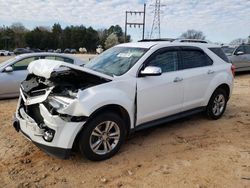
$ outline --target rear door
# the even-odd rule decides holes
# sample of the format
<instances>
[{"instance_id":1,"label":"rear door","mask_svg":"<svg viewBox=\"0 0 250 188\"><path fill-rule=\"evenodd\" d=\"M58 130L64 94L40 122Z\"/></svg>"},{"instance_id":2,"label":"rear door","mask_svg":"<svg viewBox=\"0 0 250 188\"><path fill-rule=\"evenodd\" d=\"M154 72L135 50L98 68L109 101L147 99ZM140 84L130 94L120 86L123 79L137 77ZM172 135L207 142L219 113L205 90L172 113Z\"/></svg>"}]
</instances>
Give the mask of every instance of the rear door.
<instances>
[{"instance_id":1,"label":"rear door","mask_svg":"<svg viewBox=\"0 0 250 188\"><path fill-rule=\"evenodd\" d=\"M184 91L184 95L183 106L182 111L186 111L192 109L202 106L205 100L205 95L210 82L216 73L215 69L213 65L213 62L203 50L197 47L182 47L181 54L181 63L180 67L181 71L180 71L183 78Z\"/></svg>"},{"instance_id":2,"label":"rear door","mask_svg":"<svg viewBox=\"0 0 250 188\"><path fill-rule=\"evenodd\" d=\"M137 80L137 125L168 116L180 112L182 107L183 97L183 84L181 76L182 76L178 70L179 54L179 48L164 48L166 49L161 49L154 53L145 63L144 67L149 66L154 66L161 67L163 73L159 76L152 76L138 77Z\"/></svg>"}]
</instances>

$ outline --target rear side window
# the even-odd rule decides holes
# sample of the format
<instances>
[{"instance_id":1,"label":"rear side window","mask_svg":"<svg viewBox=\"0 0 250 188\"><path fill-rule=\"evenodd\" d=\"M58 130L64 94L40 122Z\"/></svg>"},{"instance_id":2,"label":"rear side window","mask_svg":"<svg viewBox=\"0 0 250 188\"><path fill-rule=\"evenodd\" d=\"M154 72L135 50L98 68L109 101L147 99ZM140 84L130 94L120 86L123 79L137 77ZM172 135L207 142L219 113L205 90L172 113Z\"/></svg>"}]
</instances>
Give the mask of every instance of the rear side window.
<instances>
[{"instance_id":1,"label":"rear side window","mask_svg":"<svg viewBox=\"0 0 250 188\"><path fill-rule=\"evenodd\" d=\"M226 62L230 63L228 62L230 62L228 58L225 54L224 51L220 48L209 48L212 52L222 59Z\"/></svg>"},{"instance_id":2,"label":"rear side window","mask_svg":"<svg viewBox=\"0 0 250 188\"><path fill-rule=\"evenodd\" d=\"M213 62L203 51L199 50L183 50L181 51L182 63L182 67L180 68L185 69L194 68L208 66L213 64Z\"/></svg>"}]
</instances>

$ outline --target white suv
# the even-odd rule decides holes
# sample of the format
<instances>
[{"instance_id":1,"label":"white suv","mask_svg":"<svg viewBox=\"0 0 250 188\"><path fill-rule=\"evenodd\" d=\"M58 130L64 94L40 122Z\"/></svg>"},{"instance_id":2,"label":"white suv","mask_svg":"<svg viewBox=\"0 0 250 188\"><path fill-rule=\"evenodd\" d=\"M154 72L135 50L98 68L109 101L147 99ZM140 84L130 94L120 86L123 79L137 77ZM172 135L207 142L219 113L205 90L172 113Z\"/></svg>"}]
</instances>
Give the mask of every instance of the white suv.
<instances>
[{"instance_id":1,"label":"white suv","mask_svg":"<svg viewBox=\"0 0 250 188\"><path fill-rule=\"evenodd\" d=\"M234 68L228 61L221 48L213 44L169 42L156 42L142 42L122 44L105 51L83 67L72 65L58 61L46 60L38 60L31 63L28 68L30 74L21 84L19 101L15 115L14 126L16 130L21 132L36 145L51 155L64 158L68 157L74 145L78 146L81 153L91 160L103 160L109 158L118 152L127 135L134 131L164 123L196 113L204 111L210 119L217 119L221 117L225 110L233 88Z\"/></svg>"}]
</instances>

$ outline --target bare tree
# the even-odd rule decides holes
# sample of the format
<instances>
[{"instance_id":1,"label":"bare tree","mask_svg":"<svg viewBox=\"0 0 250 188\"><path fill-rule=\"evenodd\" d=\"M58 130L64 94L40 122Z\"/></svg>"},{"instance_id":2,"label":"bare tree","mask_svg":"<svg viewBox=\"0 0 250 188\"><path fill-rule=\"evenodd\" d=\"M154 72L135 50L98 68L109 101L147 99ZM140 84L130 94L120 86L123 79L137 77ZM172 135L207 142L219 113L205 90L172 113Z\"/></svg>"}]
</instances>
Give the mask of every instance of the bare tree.
<instances>
[{"instance_id":1,"label":"bare tree","mask_svg":"<svg viewBox=\"0 0 250 188\"><path fill-rule=\"evenodd\" d=\"M247 43L247 39L237 38L239 39L236 39L230 42L230 45L239 45L243 43Z\"/></svg>"},{"instance_id":2,"label":"bare tree","mask_svg":"<svg viewBox=\"0 0 250 188\"><path fill-rule=\"evenodd\" d=\"M180 38L189 39L198 39L205 40L206 37L204 35L202 31L193 30L192 28L192 30L188 30L181 35Z\"/></svg>"}]
</instances>

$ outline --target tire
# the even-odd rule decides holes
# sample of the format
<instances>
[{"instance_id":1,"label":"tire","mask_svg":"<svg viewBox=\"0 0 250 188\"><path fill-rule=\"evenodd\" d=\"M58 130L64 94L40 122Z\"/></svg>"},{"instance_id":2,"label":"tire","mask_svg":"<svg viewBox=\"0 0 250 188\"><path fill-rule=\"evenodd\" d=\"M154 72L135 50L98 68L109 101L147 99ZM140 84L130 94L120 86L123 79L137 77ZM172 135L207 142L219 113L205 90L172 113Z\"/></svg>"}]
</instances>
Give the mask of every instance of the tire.
<instances>
[{"instance_id":1,"label":"tire","mask_svg":"<svg viewBox=\"0 0 250 188\"><path fill-rule=\"evenodd\" d=\"M91 120L87 123L85 129L80 133L79 144L78 142L79 149L82 155L93 161L98 161L105 160L110 158L118 152L125 139L126 132L125 125L124 121L117 115L113 113L104 113L98 115Z\"/></svg>"},{"instance_id":2,"label":"tire","mask_svg":"<svg viewBox=\"0 0 250 188\"><path fill-rule=\"evenodd\" d=\"M216 120L220 118L223 114L225 111L227 105L228 99L226 92L224 89L219 88L215 90L215 91L211 97L208 104L206 109L206 113L208 117L208 118Z\"/></svg>"}]
</instances>

